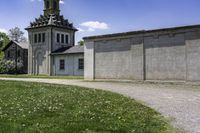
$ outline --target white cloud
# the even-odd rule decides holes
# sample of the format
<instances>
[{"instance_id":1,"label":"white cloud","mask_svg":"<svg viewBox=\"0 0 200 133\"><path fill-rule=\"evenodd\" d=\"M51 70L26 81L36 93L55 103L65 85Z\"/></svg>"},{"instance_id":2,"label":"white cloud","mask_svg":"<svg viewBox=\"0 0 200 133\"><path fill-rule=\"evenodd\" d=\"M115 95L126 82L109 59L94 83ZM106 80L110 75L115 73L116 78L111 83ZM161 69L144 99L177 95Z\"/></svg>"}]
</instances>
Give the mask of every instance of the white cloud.
<instances>
[{"instance_id":1,"label":"white cloud","mask_svg":"<svg viewBox=\"0 0 200 133\"><path fill-rule=\"evenodd\" d=\"M81 28L77 28L78 30L78 32L84 32L85 30Z\"/></svg>"},{"instance_id":2,"label":"white cloud","mask_svg":"<svg viewBox=\"0 0 200 133\"><path fill-rule=\"evenodd\" d=\"M87 31L103 30L109 29L108 23L107 25L105 22L93 21L86 21L88 22L84 22L80 24L80 26L88 28L87 29Z\"/></svg>"},{"instance_id":3,"label":"white cloud","mask_svg":"<svg viewBox=\"0 0 200 133\"><path fill-rule=\"evenodd\" d=\"M5 29L1 29L0 27L0 32L6 33L7 34L9 32Z\"/></svg>"},{"instance_id":4,"label":"white cloud","mask_svg":"<svg viewBox=\"0 0 200 133\"><path fill-rule=\"evenodd\" d=\"M65 3L64 0L60 0L60 4L64 4Z\"/></svg>"}]
</instances>

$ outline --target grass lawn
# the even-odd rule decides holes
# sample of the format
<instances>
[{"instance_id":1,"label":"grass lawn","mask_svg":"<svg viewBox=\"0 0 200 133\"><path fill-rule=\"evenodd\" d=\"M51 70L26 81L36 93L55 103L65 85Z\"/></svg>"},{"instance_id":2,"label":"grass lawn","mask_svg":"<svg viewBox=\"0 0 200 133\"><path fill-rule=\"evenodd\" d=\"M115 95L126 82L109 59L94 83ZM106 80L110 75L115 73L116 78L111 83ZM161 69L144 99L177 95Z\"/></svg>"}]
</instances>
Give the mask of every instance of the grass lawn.
<instances>
[{"instance_id":1,"label":"grass lawn","mask_svg":"<svg viewBox=\"0 0 200 133\"><path fill-rule=\"evenodd\" d=\"M95 132L104 133L172 133L177 131L171 127L169 123L158 113L152 109L126 97L114 93L92 89L83 88L74 86L55 85L36 83L31 83L7 81L0 81L0 133L71 133L97 133Z\"/></svg>"},{"instance_id":2,"label":"grass lawn","mask_svg":"<svg viewBox=\"0 0 200 133\"><path fill-rule=\"evenodd\" d=\"M0 78L35 78L50 79L83 79L83 76L54 76L40 75L0 75Z\"/></svg>"}]
</instances>

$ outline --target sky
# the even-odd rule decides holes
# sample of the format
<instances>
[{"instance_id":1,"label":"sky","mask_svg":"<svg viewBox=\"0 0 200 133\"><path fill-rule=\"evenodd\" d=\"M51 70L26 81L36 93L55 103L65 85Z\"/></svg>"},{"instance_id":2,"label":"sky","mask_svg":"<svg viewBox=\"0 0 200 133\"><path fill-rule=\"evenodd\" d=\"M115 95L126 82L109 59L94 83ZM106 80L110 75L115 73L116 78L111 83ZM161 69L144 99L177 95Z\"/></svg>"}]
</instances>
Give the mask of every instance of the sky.
<instances>
[{"instance_id":1,"label":"sky","mask_svg":"<svg viewBox=\"0 0 200 133\"><path fill-rule=\"evenodd\" d=\"M89 36L107 34L122 32L153 29L173 27L180 26L200 24L200 0L62 0L60 4L61 14L67 19L74 24L75 27L80 30L76 33L76 43L83 38L81 37ZM27 36L27 32L23 29L30 25L28 24L36 18L41 14L43 14L43 0L0 0L0 31L6 32L10 29L15 27L19 27L25 32L25 36Z\"/></svg>"}]
</instances>

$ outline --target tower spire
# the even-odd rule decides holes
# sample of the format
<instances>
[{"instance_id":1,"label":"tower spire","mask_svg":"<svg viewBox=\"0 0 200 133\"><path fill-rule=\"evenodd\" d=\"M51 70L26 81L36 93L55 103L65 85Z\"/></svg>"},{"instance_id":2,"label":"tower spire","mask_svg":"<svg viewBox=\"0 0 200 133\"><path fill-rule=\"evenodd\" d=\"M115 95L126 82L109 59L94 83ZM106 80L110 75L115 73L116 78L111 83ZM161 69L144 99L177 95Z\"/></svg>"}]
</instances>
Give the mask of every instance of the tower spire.
<instances>
[{"instance_id":1,"label":"tower spire","mask_svg":"<svg viewBox=\"0 0 200 133\"><path fill-rule=\"evenodd\" d=\"M60 13L60 5L59 4L60 0L44 0L44 14L45 16L51 14L59 15Z\"/></svg>"}]
</instances>

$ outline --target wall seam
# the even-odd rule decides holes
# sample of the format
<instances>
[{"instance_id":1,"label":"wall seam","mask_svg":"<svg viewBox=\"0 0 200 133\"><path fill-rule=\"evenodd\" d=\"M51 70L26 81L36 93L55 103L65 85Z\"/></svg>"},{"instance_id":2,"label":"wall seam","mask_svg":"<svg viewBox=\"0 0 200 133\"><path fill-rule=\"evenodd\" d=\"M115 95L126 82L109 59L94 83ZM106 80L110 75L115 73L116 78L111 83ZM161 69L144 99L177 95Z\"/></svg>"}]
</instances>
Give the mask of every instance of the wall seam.
<instances>
[{"instance_id":1,"label":"wall seam","mask_svg":"<svg viewBox=\"0 0 200 133\"><path fill-rule=\"evenodd\" d=\"M144 38L144 34L142 38L142 44L143 42L142 46L143 44L143 79L145 82L146 78L146 54L145 47Z\"/></svg>"},{"instance_id":2,"label":"wall seam","mask_svg":"<svg viewBox=\"0 0 200 133\"><path fill-rule=\"evenodd\" d=\"M96 68L96 64L95 66L96 62L95 57L96 59L95 54L96 49L95 44L95 40L93 43L93 50L94 48L93 53L93 80L97 79L96 78L96 72L95 74L96 70L95 72Z\"/></svg>"},{"instance_id":3,"label":"wall seam","mask_svg":"<svg viewBox=\"0 0 200 133\"><path fill-rule=\"evenodd\" d=\"M186 75L185 80L186 81L188 81L188 57L187 52L188 50L186 49L188 49L186 41L186 35L185 34L187 33L184 33L184 37L185 49L185 60L186 72L184 73L186 73L185 77Z\"/></svg>"}]
</instances>

